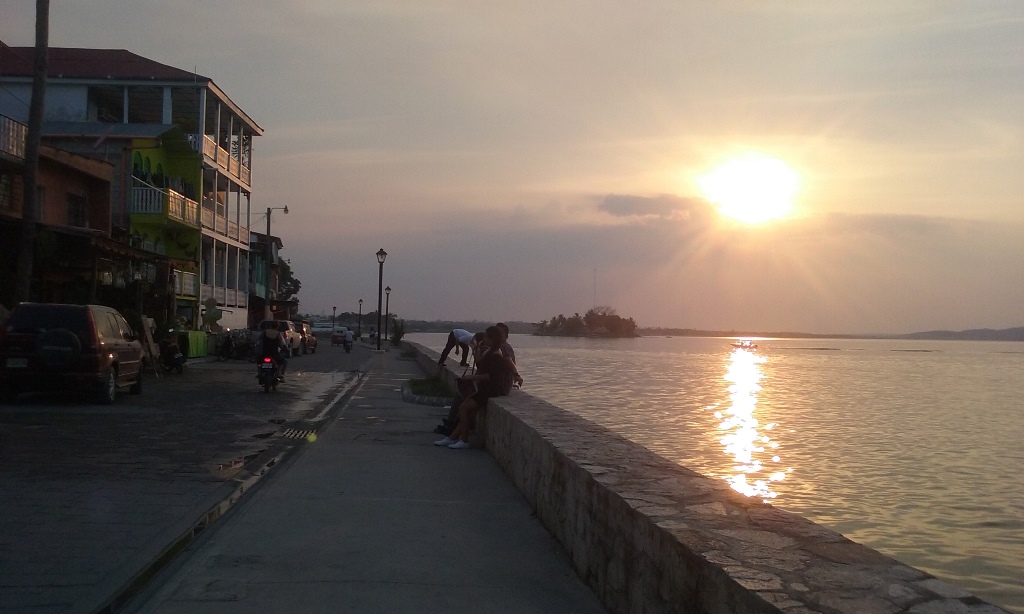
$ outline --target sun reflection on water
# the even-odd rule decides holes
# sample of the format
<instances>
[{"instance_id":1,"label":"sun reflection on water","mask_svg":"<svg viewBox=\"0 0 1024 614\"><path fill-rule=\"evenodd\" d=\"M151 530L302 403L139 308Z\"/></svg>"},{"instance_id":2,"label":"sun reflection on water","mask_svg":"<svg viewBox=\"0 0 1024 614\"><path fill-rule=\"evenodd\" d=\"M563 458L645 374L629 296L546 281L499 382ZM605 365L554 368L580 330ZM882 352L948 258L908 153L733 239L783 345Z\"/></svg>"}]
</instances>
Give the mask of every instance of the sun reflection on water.
<instances>
[{"instance_id":1,"label":"sun reflection on water","mask_svg":"<svg viewBox=\"0 0 1024 614\"><path fill-rule=\"evenodd\" d=\"M727 371L724 378L730 384L728 388L730 406L727 410L714 412L715 418L721 420L718 429L726 433L720 438L725 453L733 458L733 474L725 478L733 489L749 497L760 497L766 502L779 496L772 488L772 483L784 480L787 472L776 469L781 459L777 452L778 442L773 441L769 434L777 424L769 423L761 427L757 418L757 396L761 389L759 383L763 376L760 365L766 362L766 358L757 354L756 350L737 346L730 354ZM767 463L761 459L767 457Z\"/></svg>"}]
</instances>

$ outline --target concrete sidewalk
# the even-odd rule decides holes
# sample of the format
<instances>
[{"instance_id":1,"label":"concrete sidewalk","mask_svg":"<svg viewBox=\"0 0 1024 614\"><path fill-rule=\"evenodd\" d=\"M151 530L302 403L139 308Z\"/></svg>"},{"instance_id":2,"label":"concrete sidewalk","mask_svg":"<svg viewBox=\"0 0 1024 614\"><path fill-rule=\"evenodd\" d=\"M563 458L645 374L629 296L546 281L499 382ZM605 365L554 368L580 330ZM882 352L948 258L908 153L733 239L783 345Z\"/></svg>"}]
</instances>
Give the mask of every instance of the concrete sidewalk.
<instances>
[{"instance_id":1,"label":"concrete sidewalk","mask_svg":"<svg viewBox=\"0 0 1024 614\"><path fill-rule=\"evenodd\" d=\"M336 419L322 434L269 476L222 520L206 532L144 593L126 607L128 611L150 613L357 612L604 612L595 595L576 577L567 556L532 514L531 510L485 450L452 450L431 445L438 437L431 432L447 409L402 402L401 383L423 374L415 362L400 360L398 351L375 354L366 378Z\"/></svg>"}]
</instances>

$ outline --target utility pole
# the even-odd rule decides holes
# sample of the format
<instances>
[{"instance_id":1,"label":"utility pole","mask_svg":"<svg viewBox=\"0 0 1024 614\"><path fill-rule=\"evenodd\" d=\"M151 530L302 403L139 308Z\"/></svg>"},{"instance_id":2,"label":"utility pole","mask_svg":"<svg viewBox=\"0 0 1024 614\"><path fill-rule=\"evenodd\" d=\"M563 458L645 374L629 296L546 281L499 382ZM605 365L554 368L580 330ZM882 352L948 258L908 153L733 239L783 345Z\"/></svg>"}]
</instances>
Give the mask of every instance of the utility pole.
<instances>
[{"instance_id":1,"label":"utility pole","mask_svg":"<svg viewBox=\"0 0 1024 614\"><path fill-rule=\"evenodd\" d=\"M22 212L21 239L16 271L15 302L27 301L31 299L31 285L33 273L33 260L37 212L42 204L38 202L37 186L38 164L46 85L48 57L48 30L49 0L36 0L36 37L33 68L33 81L26 141L26 160L23 174L24 194Z\"/></svg>"}]
</instances>

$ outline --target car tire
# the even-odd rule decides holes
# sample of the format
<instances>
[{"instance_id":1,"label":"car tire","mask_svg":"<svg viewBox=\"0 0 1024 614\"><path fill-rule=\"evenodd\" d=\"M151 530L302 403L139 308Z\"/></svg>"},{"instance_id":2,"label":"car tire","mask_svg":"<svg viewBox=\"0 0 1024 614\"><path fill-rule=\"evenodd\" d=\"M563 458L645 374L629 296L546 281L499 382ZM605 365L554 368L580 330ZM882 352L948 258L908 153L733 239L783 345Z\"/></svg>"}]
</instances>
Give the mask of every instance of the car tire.
<instances>
[{"instance_id":1,"label":"car tire","mask_svg":"<svg viewBox=\"0 0 1024 614\"><path fill-rule=\"evenodd\" d=\"M96 399L99 404L110 405L115 401L117 393L117 374L115 368L109 367L104 375L104 380L102 386L97 395Z\"/></svg>"},{"instance_id":2,"label":"car tire","mask_svg":"<svg viewBox=\"0 0 1024 614\"><path fill-rule=\"evenodd\" d=\"M145 366L141 365L135 381L129 388L129 394L134 395L138 395L142 393L142 387L144 367Z\"/></svg>"}]
</instances>

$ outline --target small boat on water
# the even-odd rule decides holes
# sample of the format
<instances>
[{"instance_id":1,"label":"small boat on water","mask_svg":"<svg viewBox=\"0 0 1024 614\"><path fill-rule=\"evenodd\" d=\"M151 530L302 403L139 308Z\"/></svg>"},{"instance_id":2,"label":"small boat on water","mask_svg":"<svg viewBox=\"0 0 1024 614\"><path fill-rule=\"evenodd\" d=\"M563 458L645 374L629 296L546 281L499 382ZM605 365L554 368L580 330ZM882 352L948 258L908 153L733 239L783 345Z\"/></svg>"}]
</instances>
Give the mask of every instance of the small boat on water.
<instances>
[{"instance_id":1,"label":"small boat on water","mask_svg":"<svg viewBox=\"0 0 1024 614\"><path fill-rule=\"evenodd\" d=\"M739 349L749 350L752 351L757 349L757 345L753 341L749 340L740 340L732 343L732 347Z\"/></svg>"}]
</instances>

